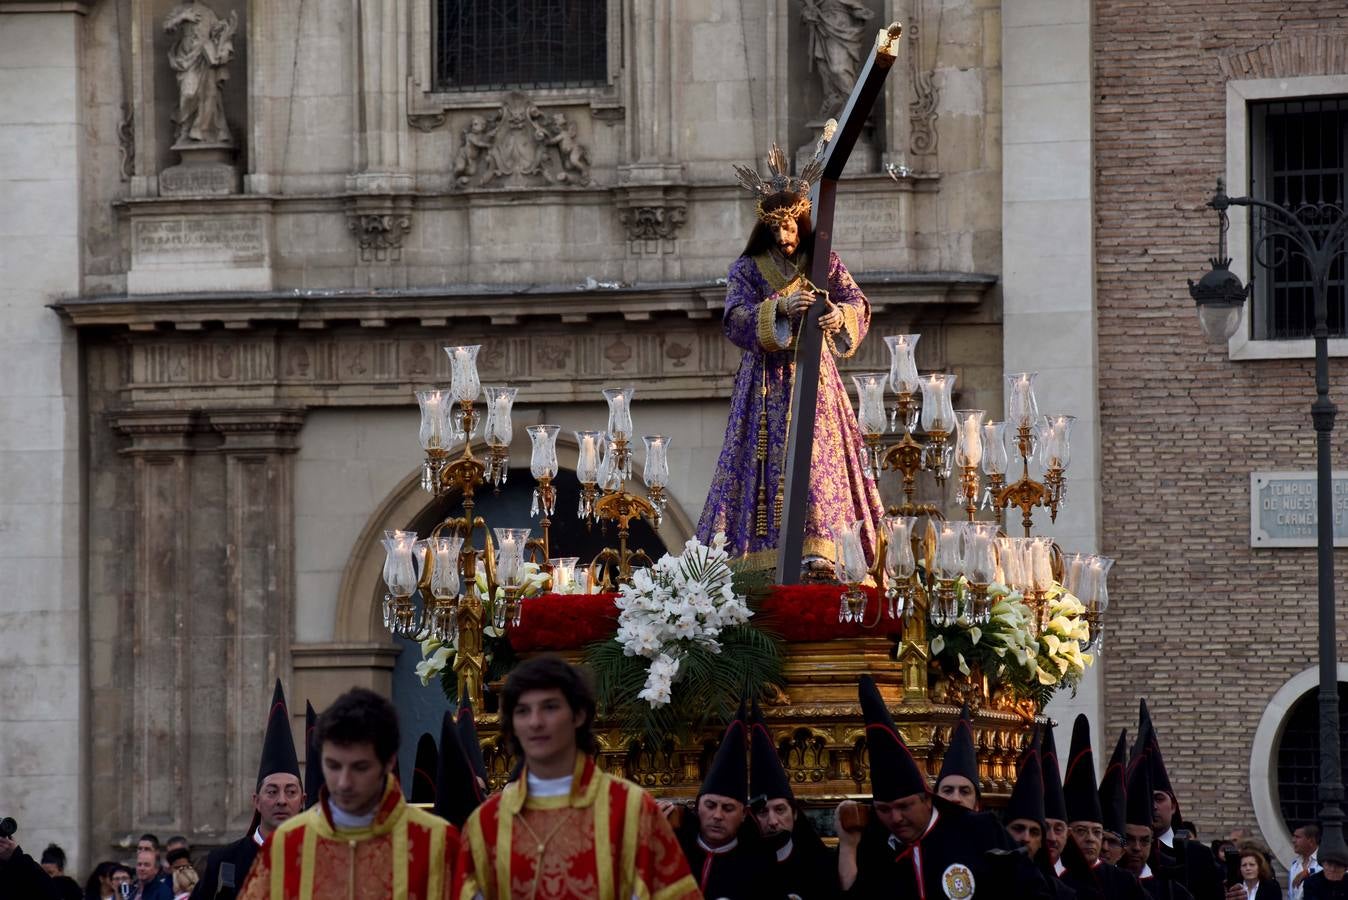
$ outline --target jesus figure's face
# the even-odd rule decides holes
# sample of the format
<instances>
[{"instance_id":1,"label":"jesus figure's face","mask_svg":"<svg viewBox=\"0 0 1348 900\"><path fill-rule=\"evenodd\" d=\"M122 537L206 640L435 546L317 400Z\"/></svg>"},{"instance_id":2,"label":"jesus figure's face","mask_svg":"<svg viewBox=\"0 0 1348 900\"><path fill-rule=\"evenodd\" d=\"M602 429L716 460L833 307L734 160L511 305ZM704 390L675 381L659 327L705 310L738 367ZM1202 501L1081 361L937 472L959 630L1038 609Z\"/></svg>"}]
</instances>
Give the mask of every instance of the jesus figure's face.
<instances>
[{"instance_id":1,"label":"jesus figure's face","mask_svg":"<svg viewBox=\"0 0 1348 900\"><path fill-rule=\"evenodd\" d=\"M773 223L771 226L774 238L781 252L788 257L792 256L798 248L799 238L797 223L793 218L780 223Z\"/></svg>"}]
</instances>

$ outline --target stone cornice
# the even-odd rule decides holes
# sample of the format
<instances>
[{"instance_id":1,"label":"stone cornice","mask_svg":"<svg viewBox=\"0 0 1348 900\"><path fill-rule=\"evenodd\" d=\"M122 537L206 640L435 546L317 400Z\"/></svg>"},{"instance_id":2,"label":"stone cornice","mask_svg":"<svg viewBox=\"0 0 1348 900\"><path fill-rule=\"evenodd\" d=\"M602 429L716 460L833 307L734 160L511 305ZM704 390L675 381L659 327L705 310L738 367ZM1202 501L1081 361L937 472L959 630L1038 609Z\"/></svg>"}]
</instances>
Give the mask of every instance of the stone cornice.
<instances>
[{"instance_id":1,"label":"stone cornice","mask_svg":"<svg viewBox=\"0 0 1348 900\"><path fill-rule=\"evenodd\" d=\"M264 325L291 324L303 329L321 329L354 323L369 328L382 328L401 322L436 328L476 320L495 326L512 326L528 320L585 323L606 318L638 323L668 316L702 321L719 317L724 301L724 279L708 281L622 286L496 286L370 291L297 290L261 293L213 293L79 297L56 302L51 306L75 328L124 328L133 331L245 330ZM854 274L877 314L889 307L947 305L969 308L978 306L997 281L996 276L977 273L909 273L879 272Z\"/></svg>"},{"instance_id":2,"label":"stone cornice","mask_svg":"<svg viewBox=\"0 0 1348 900\"><path fill-rule=\"evenodd\" d=\"M84 0L80 3L72 0L28 0L0 0L0 14L29 13L72 13L82 15L87 15L91 7L96 4L96 0Z\"/></svg>"}]
</instances>

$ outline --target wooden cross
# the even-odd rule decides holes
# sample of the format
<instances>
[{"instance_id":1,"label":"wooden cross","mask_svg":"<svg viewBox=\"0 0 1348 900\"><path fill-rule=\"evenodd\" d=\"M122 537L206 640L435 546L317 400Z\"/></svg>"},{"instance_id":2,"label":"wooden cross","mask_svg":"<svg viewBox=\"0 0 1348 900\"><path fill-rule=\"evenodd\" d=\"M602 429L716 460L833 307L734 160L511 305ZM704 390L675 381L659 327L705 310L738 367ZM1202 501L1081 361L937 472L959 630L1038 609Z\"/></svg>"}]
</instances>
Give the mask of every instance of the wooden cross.
<instances>
[{"instance_id":1,"label":"wooden cross","mask_svg":"<svg viewBox=\"0 0 1348 900\"><path fill-rule=\"evenodd\" d=\"M787 439L783 513L779 523L777 584L799 583L807 510L823 337L818 322L825 304L812 304L799 331L796 368ZM896 22L882 30L839 119L838 127L825 151L822 176L811 193L814 233L814 247L809 278L814 285L827 286L837 182L895 60L895 46L903 28Z\"/></svg>"}]
</instances>

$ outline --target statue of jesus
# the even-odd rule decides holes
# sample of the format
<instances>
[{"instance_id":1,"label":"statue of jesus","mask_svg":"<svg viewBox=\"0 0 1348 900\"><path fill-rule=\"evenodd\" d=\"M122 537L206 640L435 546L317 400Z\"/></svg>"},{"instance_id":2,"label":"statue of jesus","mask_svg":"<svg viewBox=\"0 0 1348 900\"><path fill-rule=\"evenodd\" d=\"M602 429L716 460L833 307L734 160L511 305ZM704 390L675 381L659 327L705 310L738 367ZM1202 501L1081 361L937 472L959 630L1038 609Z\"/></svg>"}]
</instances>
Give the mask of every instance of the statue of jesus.
<instances>
[{"instance_id":1,"label":"statue of jesus","mask_svg":"<svg viewBox=\"0 0 1348 900\"><path fill-rule=\"evenodd\" d=\"M834 569L836 531L857 520L864 520L863 545L872 560L882 507L876 484L866 477L862 435L834 359L853 356L868 331L870 312L868 301L836 254L830 254L827 284L816 287L807 281L814 239L808 191L819 170L813 164L798 178L789 178L786 156L775 145L768 161L773 174L766 182L749 169L739 168L741 182L758 194L757 220L745 248L729 269L723 323L724 334L744 352L735 381L723 448L697 530L698 539L708 543L718 531L726 535L728 552L758 569L775 565L783 500L787 418L796 369L795 340L810 305L822 302L826 311L818 318L826 349L821 360L802 569L806 580L831 580Z\"/></svg>"}]
</instances>

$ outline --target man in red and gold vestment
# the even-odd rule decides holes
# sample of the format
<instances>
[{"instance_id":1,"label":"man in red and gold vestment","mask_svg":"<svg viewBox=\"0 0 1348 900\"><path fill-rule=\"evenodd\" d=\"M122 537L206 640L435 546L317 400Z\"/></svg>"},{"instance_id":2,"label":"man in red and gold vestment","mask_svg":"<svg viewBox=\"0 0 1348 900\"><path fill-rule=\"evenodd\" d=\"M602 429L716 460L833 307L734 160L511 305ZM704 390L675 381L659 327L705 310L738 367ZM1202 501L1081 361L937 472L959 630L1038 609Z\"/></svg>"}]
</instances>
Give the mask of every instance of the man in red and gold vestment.
<instances>
[{"instance_id":1,"label":"man in red and gold vestment","mask_svg":"<svg viewBox=\"0 0 1348 900\"><path fill-rule=\"evenodd\" d=\"M391 772L400 742L397 712L386 698L366 689L352 689L321 714L314 729L325 781L318 804L279 827L262 847L239 897L243 900L323 900L334 897L358 900L448 900L453 894L453 862L459 850L458 830L442 819L407 804Z\"/></svg>"},{"instance_id":2,"label":"man in red and gold vestment","mask_svg":"<svg viewBox=\"0 0 1348 900\"><path fill-rule=\"evenodd\" d=\"M577 900L581 898L663 900L700 897L672 831L650 796L633 784L598 770L594 755L598 750L591 728L596 708L592 691L578 670L555 657L538 657L513 669L503 691L501 718L503 735L525 762L520 777L489 798L470 817L464 828L458 871L457 900Z\"/></svg>"}]
</instances>

